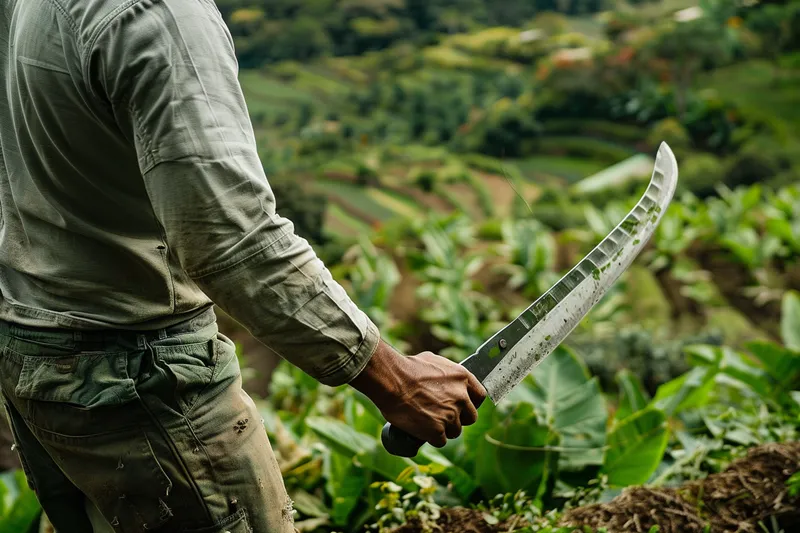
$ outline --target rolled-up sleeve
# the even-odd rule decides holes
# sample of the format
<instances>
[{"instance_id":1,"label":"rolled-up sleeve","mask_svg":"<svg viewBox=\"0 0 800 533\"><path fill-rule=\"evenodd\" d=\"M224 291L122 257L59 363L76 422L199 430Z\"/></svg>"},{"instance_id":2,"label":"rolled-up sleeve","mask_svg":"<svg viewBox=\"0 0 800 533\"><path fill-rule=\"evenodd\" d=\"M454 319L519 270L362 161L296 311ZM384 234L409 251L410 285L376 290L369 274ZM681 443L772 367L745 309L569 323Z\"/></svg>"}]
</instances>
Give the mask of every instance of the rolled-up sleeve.
<instances>
[{"instance_id":1,"label":"rolled-up sleeve","mask_svg":"<svg viewBox=\"0 0 800 533\"><path fill-rule=\"evenodd\" d=\"M162 229L165 244L191 279L216 303L282 357L328 386L347 383L362 370L378 346L379 330L351 300L317 256L307 241L296 235L292 224L276 212L276 201L258 157L252 127L237 76L238 69L231 37L211 0L141 0L119 12L89 40L85 68L96 94L107 101L121 130L133 144L154 215Z\"/></svg>"}]
</instances>

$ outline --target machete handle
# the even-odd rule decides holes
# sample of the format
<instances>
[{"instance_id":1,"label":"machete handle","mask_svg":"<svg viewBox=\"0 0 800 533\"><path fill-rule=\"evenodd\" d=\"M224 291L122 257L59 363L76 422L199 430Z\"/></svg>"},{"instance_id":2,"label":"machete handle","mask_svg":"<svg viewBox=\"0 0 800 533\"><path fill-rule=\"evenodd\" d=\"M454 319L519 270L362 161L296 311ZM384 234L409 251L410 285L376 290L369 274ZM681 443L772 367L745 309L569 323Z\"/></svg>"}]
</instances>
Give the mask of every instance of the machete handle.
<instances>
[{"instance_id":1,"label":"machete handle","mask_svg":"<svg viewBox=\"0 0 800 533\"><path fill-rule=\"evenodd\" d=\"M390 454L397 456L409 458L416 456L425 441L417 438L399 428L388 423L383 426L381 434L381 440L384 447Z\"/></svg>"}]
</instances>

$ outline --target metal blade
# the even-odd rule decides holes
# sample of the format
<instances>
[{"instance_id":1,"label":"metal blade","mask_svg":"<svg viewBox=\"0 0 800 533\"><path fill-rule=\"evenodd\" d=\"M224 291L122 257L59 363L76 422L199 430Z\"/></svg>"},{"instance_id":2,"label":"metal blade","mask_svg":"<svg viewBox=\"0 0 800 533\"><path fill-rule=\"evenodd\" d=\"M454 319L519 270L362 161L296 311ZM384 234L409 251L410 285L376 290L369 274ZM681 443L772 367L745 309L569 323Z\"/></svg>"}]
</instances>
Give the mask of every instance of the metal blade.
<instances>
[{"instance_id":1,"label":"metal blade","mask_svg":"<svg viewBox=\"0 0 800 533\"><path fill-rule=\"evenodd\" d=\"M677 162L669 146L663 142L658 151L650 182L643 196L620 224L568 273L514 320L484 343L476 352L461 363L483 383L493 403L497 404L567 337L630 265L650 239L674 194L678 176Z\"/></svg>"}]
</instances>

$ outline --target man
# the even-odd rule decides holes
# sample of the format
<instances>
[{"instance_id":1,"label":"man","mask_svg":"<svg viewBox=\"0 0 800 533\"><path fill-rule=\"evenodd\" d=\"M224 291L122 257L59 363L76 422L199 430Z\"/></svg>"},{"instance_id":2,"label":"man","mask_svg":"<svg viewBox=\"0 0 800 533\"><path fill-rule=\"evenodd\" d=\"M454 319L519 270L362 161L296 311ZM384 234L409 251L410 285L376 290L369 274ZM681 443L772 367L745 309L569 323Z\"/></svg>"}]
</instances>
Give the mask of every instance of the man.
<instances>
[{"instance_id":1,"label":"man","mask_svg":"<svg viewBox=\"0 0 800 533\"><path fill-rule=\"evenodd\" d=\"M212 299L278 353L326 385L350 384L368 396L389 421L437 447L460 434L461 426L473 423L486 390L463 368L429 352L406 358L381 341L377 327L355 306L287 220L280 217L257 155L251 126L240 88L232 40L212 0L0 0L0 371L3 398L27 476L58 533L92 532L94 512L117 532L168 531L259 533L292 531L292 510L257 409L243 390L233 344L219 333L211 305Z\"/></svg>"}]
</instances>

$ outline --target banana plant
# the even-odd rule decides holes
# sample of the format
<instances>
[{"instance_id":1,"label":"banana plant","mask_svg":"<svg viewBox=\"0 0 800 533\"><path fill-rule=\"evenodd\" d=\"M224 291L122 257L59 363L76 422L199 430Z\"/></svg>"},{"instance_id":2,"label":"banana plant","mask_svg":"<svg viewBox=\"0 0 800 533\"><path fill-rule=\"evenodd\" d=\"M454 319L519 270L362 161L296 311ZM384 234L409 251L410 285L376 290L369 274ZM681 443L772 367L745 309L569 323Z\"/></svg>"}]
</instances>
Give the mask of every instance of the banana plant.
<instances>
[{"instance_id":1,"label":"banana plant","mask_svg":"<svg viewBox=\"0 0 800 533\"><path fill-rule=\"evenodd\" d=\"M430 304L420 311L420 318L431 325L431 333L440 340L450 345L439 352L441 355L459 361L469 355L489 337L504 325L500 309L492 299L475 291L465 291L461 288L442 284L428 284L421 286L418 295Z\"/></svg>"},{"instance_id":2,"label":"banana plant","mask_svg":"<svg viewBox=\"0 0 800 533\"><path fill-rule=\"evenodd\" d=\"M350 249L343 259L344 263L348 265L348 274L351 290L351 296L356 304L367 313L370 317L379 327L385 325L389 320L387 309L393 291L400 281L400 275L393 259L385 253L378 250L368 238L362 237L357 245Z\"/></svg>"},{"instance_id":3,"label":"banana plant","mask_svg":"<svg viewBox=\"0 0 800 533\"><path fill-rule=\"evenodd\" d=\"M755 228L743 225L728 231L720 237L719 241L721 245L733 254L735 258L745 265L752 271L768 266L773 259L786 254L786 249L780 239L773 234L759 235Z\"/></svg>"},{"instance_id":4,"label":"banana plant","mask_svg":"<svg viewBox=\"0 0 800 533\"><path fill-rule=\"evenodd\" d=\"M790 186L782 189L771 195L764 209L766 219L766 226L768 233L781 240L786 248L791 254L800 255L800 186Z\"/></svg>"},{"instance_id":5,"label":"banana plant","mask_svg":"<svg viewBox=\"0 0 800 533\"><path fill-rule=\"evenodd\" d=\"M453 219L432 220L416 225L417 234L422 249L409 252L409 258L412 269L418 273L425 283L442 284L468 290L470 285L470 277L480 269L484 261L479 253L465 253L467 246L472 243L472 227L466 219Z\"/></svg>"},{"instance_id":6,"label":"banana plant","mask_svg":"<svg viewBox=\"0 0 800 533\"><path fill-rule=\"evenodd\" d=\"M554 270L557 250L555 239L551 233L544 225L533 219L509 219L504 221L501 228L503 239L502 249L509 262L496 267L497 271L504 272L509 275L508 286L512 289L521 289L526 297L535 298L542 294L559 279L558 273Z\"/></svg>"},{"instance_id":7,"label":"banana plant","mask_svg":"<svg viewBox=\"0 0 800 533\"><path fill-rule=\"evenodd\" d=\"M393 334L393 328L397 325L389 313L390 302L393 293L400 281L400 273L393 259L387 254L378 249L367 237L362 237L357 245L353 246L344 256L343 261L349 281L350 295L355 303L363 310L380 329L385 340L401 350L405 350L407 344Z\"/></svg>"},{"instance_id":8,"label":"banana plant","mask_svg":"<svg viewBox=\"0 0 800 533\"><path fill-rule=\"evenodd\" d=\"M733 189L723 186L717 188L719 198L708 198L706 209L698 212L699 217L693 222L698 226L708 225L714 229L717 235L725 235L742 227L755 227L757 223L758 208L762 201L762 188L757 185L749 187L741 187Z\"/></svg>"},{"instance_id":9,"label":"banana plant","mask_svg":"<svg viewBox=\"0 0 800 533\"><path fill-rule=\"evenodd\" d=\"M702 228L692 223L693 207L686 203L672 203L664 214L652 240L652 249L646 251L643 255L643 259L647 261L650 268L656 270L674 266L678 260L695 240L699 238L702 232Z\"/></svg>"}]
</instances>

